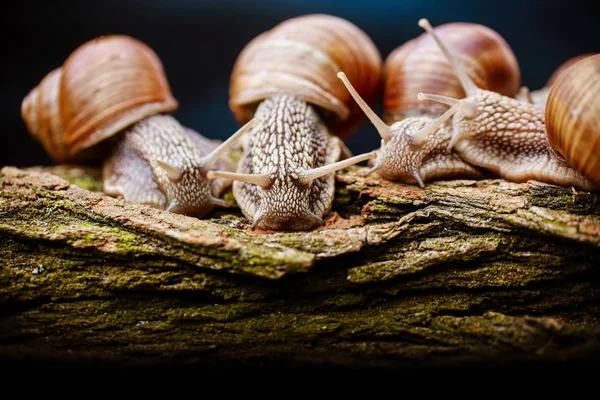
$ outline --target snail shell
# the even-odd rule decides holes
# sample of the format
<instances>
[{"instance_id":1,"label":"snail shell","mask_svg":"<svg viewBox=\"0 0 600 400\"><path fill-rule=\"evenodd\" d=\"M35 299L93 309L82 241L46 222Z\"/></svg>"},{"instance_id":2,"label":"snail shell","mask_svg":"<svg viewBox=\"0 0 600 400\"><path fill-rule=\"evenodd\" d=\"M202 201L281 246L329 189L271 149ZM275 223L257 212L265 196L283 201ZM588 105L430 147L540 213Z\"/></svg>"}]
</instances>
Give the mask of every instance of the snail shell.
<instances>
[{"instance_id":1,"label":"snail shell","mask_svg":"<svg viewBox=\"0 0 600 400\"><path fill-rule=\"evenodd\" d=\"M558 75L549 93L545 109L546 126L549 144L555 152L596 185L600 186L600 53L577 60Z\"/></svg>"},{"instance_id":2,"label":"snail shell","mask_svg":"<svg viewBox=\"0 0 600 400\"><path fill-rule=\"evenodd\" d=\"M584 53L586 54L581 54L568 59L561 64L558 68L556 68L544 86L550 88L555 83L559 75L561 74L570 67L582 60L588 57L595 55L595 53Z\"/></svg>"},{"instance_id":3,"label":"snail shell","mask_svg":"<svg viewBox=\"0 0 600 400\"><path fill-rule=\"evenodd\" d=\"M554 71L543 87L530 93L530 99L520 99L530 101L534 104L545 107L549 93L558 76L568 68L573 65L579 61L594 54L592 53L586 53L571 58L564 62L557 68Z\"/></svg>"},{"instance_id":4,"label":"snail shell","mask_svg":"<svg viewBox=\"0 0 600 400\"><path fill-rule=\"evenodd\" d=\"M394 50L387 58L384 65L384 121L393 122L409 117L427 114L436 116L448 110L449 106L431 101L419 101L417 97L419 92L435 94L456 98L465 98L465 93L451 66L430 35L424 33ZM520 86L521 77L518 62L512 50L505 40L493 29L479 24L455 22L437 26L436 31L454 54L458 55L468 75L478 87L512 97L516 94Z\"/></svg>"},{"instance_id":5,"label":"snail shell","mask_svg":"<svg viewBox=\"0 0 600 400\"><path fill-rule=\"evenodd\" d=\"M39 85L30 91L22 102L21 113L28 130L43 146L54 161L62 163L96 159L104 154L104 146L97 145L130 125L148 116L164 112L171 112L179 106L172 94L161 63L154 51L137 39L122 35L101 36L83 44L70 55L62 66L53 70L43 78Z\"/></svg>"},{"instance_id":6,"label":"snail shell","mask_svg":"<svg viewBox=\"0 0 600 400\"><path fill-rule=\"evenodd\" d=\"M369 103L373 102L379 88L382 61L378 49L365 33L349 21L331 15L312 14L286 20L256 37L243 49L234 65L230 85L230 107L238 123L243 124L251 119L261 101L275 94L289 93L320 108L331 133L340 137L348 137L360 124L365 117L336 75L340 71L344 71L355 85L361 96Z\"/></svg>"}]
</instances>

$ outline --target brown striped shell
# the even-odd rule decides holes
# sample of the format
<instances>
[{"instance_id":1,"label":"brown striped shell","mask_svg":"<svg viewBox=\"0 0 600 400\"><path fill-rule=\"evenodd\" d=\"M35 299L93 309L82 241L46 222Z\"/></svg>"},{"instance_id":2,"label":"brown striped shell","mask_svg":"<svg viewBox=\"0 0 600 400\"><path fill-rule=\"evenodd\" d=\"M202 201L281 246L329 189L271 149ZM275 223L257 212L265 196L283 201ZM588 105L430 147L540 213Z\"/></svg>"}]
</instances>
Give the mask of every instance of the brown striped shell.
<instances>
[{"instance_id":1,"label":"brown striped shell","mask_svg":"<svg viewBox=\"0 0 600 400\"><path fill-rule=\"evenodd\" d=\"M137 39L121 35L111 35L97 38L83 44L72 53L61 67L55 69L43 78L39 85L30 91L21 104L21 114L29 132L40 141L53 160L60 163L79 162L85 157L95 158L99 144L128 126L148 116L163 112L171 112L179 106L172 94L160 60L153 50Z\"/></svg>"},{"instance_id":2,"label":"brown striped shell","mask_svg":"<svg viewBox=\"0 0 600 400\"><path fill-rule=\"evenodd\" d=\"M596 53L584 53L586 54L581 54L568 59L562 63L559 67L555 69L550 77L546 83L545 86L549 88L554 84L559 75L567 69L583 59L593 55Z\"/></svg>"},{"instance_id":3,"label":"brown striped shell","mask_svg":"<svg viewBox=\"0 0 600 400\"><path fill-rule=\"evenodd\" d=\"M451 66L430 35L424 33L394 50L386 59L383 72L384 78L384 119L390 123L412 116L417 116L425 114L439 115L448 109L447 105L430 101L420 101L416 98L419 92L442 95L460 99L465 97L465 93ZM482 89L493 91L512 98L516 94L520 86L520 70L516 57L507 42L495 31L485 26L477 24L456 22L437 26L436 31L450 50L464 63L467 73L474 83Z\"/></svg>"},{"instance_id":4,"label":"brown striped shell","mask_svg":"<svg viewBox=\"0 0 600 400\"><path fill-rule=\"evenodd\" d=\"M547 101L548 95L554 83L560 74L566 70L569 67L573 65L577 62L594 54L595 53L586 53L571 58L564 62L556 68L550 77L547 81L544 87L541 88L530 93L530 99L533 103L538 105L542 107L545 107Z\"/></svg>"},{"instance_id":5,"label":"brown striped shell","mask_svg":"<svg viewBox=\"0 0 600 400\"><path fill-rule=\"evenodd\" d=\"M231 76L229 105L238 123L243 124L250 120L260 102L277 93L290 93L319 108L323 113L331 132L340 137L346 137L353 133L365 117L337 76L338 71L344 71L365 101L372 104L379 88L382 62L379 51L366 33L345 19L324 14L312 14L286 20L251 40L242 51L235 63Z\"/></svg>"},{"instance_id":6,"label":"brown striped shell","mask_svg":"<svg viewBox=\"0 0 600 400\"><path fill-rule=\"evenodd\" d=\"M545 115L548 140L553 151L563 158L588 179L600 187L600 54L583 58L564 70L556 79L549 93L545 109Z\"/></svg>"}]
</instances>

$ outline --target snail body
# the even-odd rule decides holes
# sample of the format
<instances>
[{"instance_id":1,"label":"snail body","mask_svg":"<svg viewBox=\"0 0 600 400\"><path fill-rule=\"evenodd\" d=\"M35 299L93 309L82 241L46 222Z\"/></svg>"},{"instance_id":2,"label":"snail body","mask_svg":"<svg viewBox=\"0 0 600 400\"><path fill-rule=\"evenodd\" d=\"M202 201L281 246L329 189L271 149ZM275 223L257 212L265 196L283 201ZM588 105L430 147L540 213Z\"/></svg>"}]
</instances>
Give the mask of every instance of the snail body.
<instances>
[{"instance_id":1,"label":"snail body","mask_svg":"<svg viewBox=\"0 0 600 400\"><path fill-rule=\"evenodd\" d=\"M466 162L490 171L496 175L509 181L520 182L535 180L557 185L573 186L585 190L596 190L596 186L571 164L557 157L548 145L548 135L546 129L546 118L544 109L536 105L480 88L469 78L458 61L450 52L426 20L422 19L418 24L430 33L451 64L465 91L466 97L459 99L439 95L421 94L417 97L421 100L433 100L449 105L452 118L452 137L447 147L448 153L454 149ZM416 135L415 142L419 141Z\"/></svg>"},{"instance_id":2,"label":"snail body","mask_svg":"<svg viewBox=\"0 0 600 400\"><path fill-rule=\"evenodd\" d=\"M243 141L243 153L235 174L222 171L209 172L209 178L233 179L233 193L243 213L255 228L271 230L308 230L324 224L323 218L330 210L334 194L334 172L366 160L375 158L376 154L372 152L352 157L340 138L347 137L357 126L360 117L354 110L356 106L335 75L340 65L344 65L361 85L359 91L371 99L379 83L381 59L375 46L363 31L345 20L327 15L307 15L285 21L251 41L241 53L232 72L230 106L240 124L253 117L262 122L261 127L250 130Z\"/></svg>"},{"instance_id":3,"label":"snail body","mask_svg":"<svg viewBox=\"0 0 600 400\"><path fill-rule=\"evenodd\" d=\"M219 154L227 149L228 144L220 145L181 125L176 119L169 115L159 114L141 120L125 130L122 139L118 141L103 163L103 192L109 195L148 205L176 213L199 217L207 215L215 206L229 207L228 203L218 197L230 186L231 182L223 179L208 180L205 175L213 168L232 172L235 168L231 162ZM254 120L247 128L254 125Z\"/></svg>"},{"instance_id":4,"label":"snail body","mask_svg":"<svg viewBox=\"0 0 600 400\"><path fill-rule=\"evenodd\" d=\"M21 107L21 114L28 130L43 146L47 153L57 163L76 163L94 161L102 158L110 148L110 140L124 128L150 115L174 112L180 105L172 94L161 63L157 55L148 46L134 38L122 35L110 35L100 37L86 42L73 51L61 66L51 71L24 98Z\"/></svg>"},{"instance_id":5,"label":"snail body","mask_svg":"<svg viewBox=\"0 0 600 400\"><path fill-rule=\"evenodd\" d=\"M484 171L464 160L459 154L446 152L446 148L452 136L452 129L446 122L453 112L448 105L433 101L418 100L418 93L430 91L439 95L450 96L464 96L465 92L459 80L454 74L451 66L433 40L425 34L405 43L390 54L385 62L384 97L384 120L380 119L364 101L343 72L337 74L357 103L375 126L382 139L378 155L367 175L377 171L383 178L424 187L425 182L444 179L463 178L478 179L484 177ZM442 35L449 41L452 48L460 52L463 64L468 66L468 74L483 87L512 96L517 92L520 82L520 70L514 54L502 37L491 29L478 24L464 23L449 23L440 28Z\"/></svg>"},{"instance_id":6,"label":"snail body","mask_svg":"<svg viewBox=\"0 0 600 400\"><path fill-rule=\"evenodd\" d=\"M179 106L177 100L173 97L160 60L152 49L136 39L123 35L109 35L91 40L78 47L59 68L53 70L22 100L21 113L28 130L41 144L54 161L60 163L84 163L101 161L103 165L103 181L106 193L174 212L202 217L215 205L223 205L223 201L217 198L225 181L210 183L205 174L214 166L232 170L233 166L220 159L226 150L247 130L258 122L251 122L219 147L196 132L182 126L169 114Z\"/></svg>"},{"instance_id":7,"label":"snail body","mask_svg":"<svg viewBox=\"0 0 600 400\"><path fill-rule=\"evenodd\" d=\"M291 94L316 107L330 133L343 139L349 137L358 128L364 117L345 89L336 78L336 73L341 70L346 71L367 103L373 102L380 87L381 57L375 45L365 32L347 20L326 14L310 14L286 20L251 40L240 53L234 65L231 75L229 105L237 122L242 125L251 119L260 103L270 97L282 93Z\"/></svg>"},{"instance_id":8,"label":"snail body","mask_svg":"<svg viewBox=\"0 0 600 400\"><path fill-rule=\"evenodd\" d=\"M418 117L407 117L389 126L380 119L372 109L365 104L342 71L337 75L345 84L365 113L375 126L382 139L374 164L364 175L367 176L377 171L384 178L389 180L418 185L423 188L426 182L439 179L466 178L477 179L483 177L482 172L472 165L464 161L458 154L446 152L447 144L451 138L451 132L443 125L451 114L448 110L442 117L436 118L426 115Z\"/></svg>"},{"instance_id":9,"label":"snail body","mask_svg":"<svg viewBox=\"0 0 600 400\"><path fill-rule=\"evenodd\" d=\"M383 120L391 124L407 117L418 117L425 115L436 117L449 109L447 105L431 101L419 101L417 97L418 93L431 93L450 97L461 98L466 95L459 80L453 72L452 67L431 37L424 33L403 44L390 53L385 62L383 70L384 77L383 88ZM511 97L517 93L521 79L519 66L514 52L502 36L492 29L481 24L462 22L452 22L436 27L437 34L443 38L449 49L458 54L467 74L479 87Z\"/></svg>"}]
</instances>

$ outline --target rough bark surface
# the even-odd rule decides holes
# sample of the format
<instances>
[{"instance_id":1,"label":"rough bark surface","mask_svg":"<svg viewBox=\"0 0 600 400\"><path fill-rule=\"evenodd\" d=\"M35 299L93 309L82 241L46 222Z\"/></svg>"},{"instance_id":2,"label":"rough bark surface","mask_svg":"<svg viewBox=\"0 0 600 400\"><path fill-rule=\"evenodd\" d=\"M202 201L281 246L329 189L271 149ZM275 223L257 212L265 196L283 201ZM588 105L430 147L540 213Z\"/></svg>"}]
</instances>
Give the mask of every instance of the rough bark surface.
<instances>
[{"instance_id":1,"label":"rough bark surface","mask_svg":"<svg viewBox=\"0 0 600 400\"><path fill-rule=\"evenodd\" d=\"M203 220L166 212L102 195L97 170L68 167L19 169L5 166L0 172L0 355L9 360L62 360L104 362L117 365L347 365L370 366L443 365L468 362L520 360L561 360L597 353L600 348L600 195L533 182L517 184L501 180L436 182L422 188L385 181L375 175L364 179L358 166L337 175L336 203L323 228L308 232L252 232L229 192L230 209L219 209Z\"/></svg>"}]
</instances>

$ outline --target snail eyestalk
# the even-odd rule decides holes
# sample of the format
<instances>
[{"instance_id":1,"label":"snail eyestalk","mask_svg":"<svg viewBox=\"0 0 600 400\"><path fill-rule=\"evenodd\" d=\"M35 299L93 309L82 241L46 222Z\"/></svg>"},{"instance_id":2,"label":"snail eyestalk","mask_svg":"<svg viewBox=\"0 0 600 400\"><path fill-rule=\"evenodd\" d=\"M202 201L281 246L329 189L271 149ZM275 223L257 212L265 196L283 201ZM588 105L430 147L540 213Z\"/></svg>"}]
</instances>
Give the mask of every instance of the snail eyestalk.
<instances>
[{"instance_id":1,"label":"snail eyestalk","mask_svg":"<svg viewBox=\"0 0 600 400\"><path fill-rule=\"evenodd\" d=\"M357 92L346 76L345 73L340 71L337 75L339 79L343 82L349 92L361 109L373 124L380 135L386 142L390 140L392 136L391 130L389 126L378 117L377 115L362 98Z\"/></svg>"},{"instance_id":2,"label":"snail eyestalk","mask_svg":"<svg viewBox=\"0 0 600 400\"><path fill-rule=\"evenodd\" d=\"M166 173L170 180L174 182L178 182L181 178L183 174L181 170L174 166L165 162L158 160L153 160L149 163L154 167L162 169Z\"/></svg>"},{"instance_id":3,"label":"snail eyestalk","mask_svg":"<svg viewBox=\"0 0 600 400\"><path fill-rule=\"evenodd\" d=\"M424 184L423 180L420 175L418 170L414 169L413 171L412 169L412 173L419 186L419 187L424 188L425 185Z\"/></svg>"},{"instance_id":4,"label":"snail eyestalk","mask_svg":"<svg viewBox=\"0 0 600 400\"><path fill-rule=\"evenodd\" d=\"M431 25L427 19L423 18L419 20L418 25L425 30L431 35L438 46L450 63L454 72L461 83L465 92L468 96L473 93L478 89L477 85L469 78L460 62L449 50L434 31Z\"/></svg>"},{"instance_id":5,"label":"snail eyestalk","mask_svg":"<svg viewBox=\"0 0 600 400\"><path fill-rule=\"evenodd\" d=\"M530 104L534 104L534 102L531 96L531 93L528 87L526 86L521 86L519 90L519 95L523 98Z\"/></svg>"},{"instance_id":6,"label":"snail eyestalk","mask_svg":"<svg viewBox=\"0 0 600 400\"><path fill-rule=\"evenodd\" d=\"M242 135L246 133L259 124L259 121L255 118L248 122L226 140L222 143L214 150L209 154L204 157L202 161L204 168L208 169L212 167L221 157L226 151L230 149L233 145Z\"/></svg>"},{"instance_id":7,"label":"snail eyestalk","mask_svg":"<svg viewBox=\"0 0 600 400\"><path fill-rule=\"evenodd\" d=\"M460 102L460 100L451 97L439 95L419 93L416 98L420 101L427 100L445 104L450 106L454 106Z\"/></svg>"},{"instance_id":8,"label":"snail eyestalk","mask_svg":"<svg viewBox=\"0 0 600 400\"><path fill-rule=\"evenodd\" d=\"M431 95L419 93L418 98L420 100L432 100L444 103L445 104L453 104L452 107L439 117L432 121L419 131L414 132L411 137L413 142L414 143L421 146L428 136L434 132L441 126L460 109L466 105L466 100L458 100L443 96Z\"/></svg>"},{"instance_id":9,"label":"snail eyestalk","mask_svg":"<svg viewBox=\"0 0 600 400\"><path fill-rule=\"evenodd\" d=\"M222 199L214 197L211 197L210 201L212 205L222 207L229 207L230 205L228 202Z\"/></svg>"},{"instance_id":10,"label":"snail eyestalk","mask_svg":"<svg viewBox=\"0 0 600 400\"><path fill-rule=\"evenodd\" d=\"M274 180L265 174L247 174L231 172L223 171L209 171L207 174L207 178L210 180L217 178L220 178L242 182L256 185L265 188L271 185Z\"/></svg>"},{"instance_id":11,"label":"snail eyestalk","mask_svg":"<svg viewBox=\"0 0 600 400\"><path fill-rule=\"evenodd\" d=\"M446 150L449 154L451 152L454 146L460 137L462 133L459 128L458 125L453 125L453 133L451 138L447 146Z\"/></svg>"},{"instance_id":12,"label":"snail eyestalk","mask_svg":"<svg viewBox=\"0 0 600 400\"><path fill-rule=\"evenodd\" d=\"M253 222L251 226L251 229L254 230L267 215L264 211L260 210L256 213L256 214Z\"/></svg>"},{"instance_id":13,"label":"snail eyestalk","mask_svg":"<svg viewBox=\"0 0 600 400\"><path fill-rule=\"evenodd\" d=\"M166 211L170 212L174 212L177 208L179 205L179 201L178 203L177 199L173 199L169 204L166 209Z\"/></svg>"},{"instance_id":14,"label":"snail eyestalk","mask_svg":"<svg viewBox=\"0 0 600 400\"><path fill-rule=\"evenodd\" d=\"M306 215L311 219L321 226L325 225L325 224L324 220L315 214L311 212L308 212Z\"/></svg>"},{"instance_id":15,"label":"snail eyestalk","mask_svg":"<svg viewBox=\"0 0 600 400\"><path fill-rule=\"evenodd\" d=\"M377 153L375 151L355 156L338 162L320 167L300 172L300 177L299 181L303 184L308 184L314 180L326 175L337 171L366 160L373 159L377 157Z\"/></svg>"}]
</instances>

